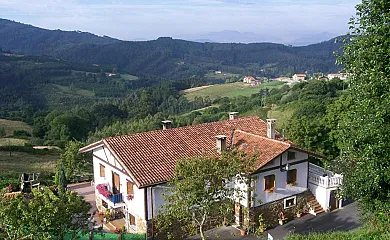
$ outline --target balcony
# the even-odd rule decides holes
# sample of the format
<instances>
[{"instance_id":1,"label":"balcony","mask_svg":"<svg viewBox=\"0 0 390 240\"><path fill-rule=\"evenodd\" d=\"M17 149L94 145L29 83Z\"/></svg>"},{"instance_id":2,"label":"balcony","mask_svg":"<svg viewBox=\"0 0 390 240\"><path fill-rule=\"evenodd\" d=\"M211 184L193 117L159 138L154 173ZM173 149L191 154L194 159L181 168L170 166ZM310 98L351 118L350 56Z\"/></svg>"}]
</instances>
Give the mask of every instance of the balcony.
<instances>
[{"instance_id":1,"label":"balcony","mask_svg":"<svg viewBox=\"0 0 390 240\"><path fill-rule=\"evenodd\" d=\"M114 194L110 191L108 190L109 186L108 184L98 184L96 187L96 188L100 195L106 198L107 199L115 205L115 204L123 202L123 198L122 193Z\"/></svg>"},{"instance_id":2,"label":"balcony","mask_svg":"<svg viewBox=\"0 0 390 240\"><path fill-rule=\"evenodd\" d=\"M341 186L343 182L343 176L339 174L334 174L333 172L329 171L326 170L316 165L310 163L309 168L309 182L324 188L332 188Z\"/></svg>"},{"instance_id":3,"label":"balcony","mask_svg":"<svg viewBox=\"0 0 390 240\"><path fill-rule=\"evenodd\" d=\"M122 193L118 193L120 194L114 194L110 196L108 196L108 198L113 204L114 202L114 204L123 202L123 197Z\"/></svg>"}]
</instances>

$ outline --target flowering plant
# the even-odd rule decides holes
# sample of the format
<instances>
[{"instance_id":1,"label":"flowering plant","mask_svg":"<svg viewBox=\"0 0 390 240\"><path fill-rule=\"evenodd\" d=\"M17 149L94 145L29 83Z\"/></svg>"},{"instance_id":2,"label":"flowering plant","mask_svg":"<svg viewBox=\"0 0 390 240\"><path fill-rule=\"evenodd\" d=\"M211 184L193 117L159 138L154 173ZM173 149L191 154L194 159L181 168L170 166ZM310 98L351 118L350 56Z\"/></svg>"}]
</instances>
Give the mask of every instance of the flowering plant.
<instances>
[{"instance_id":1,"label":"flowering plant","mask_svg":"<svg viewBox=\"0 0 390 240\"><path fill-rule=\"evenodd\" d=\"M112 194L108 189L108 184L98 184L96 187L97 191L98 189L99 194L100 194L107 198L110 196L112 196Z\"/></svg>"},{"instance_id":2,"label":"flowering plant","mask_svg":"<svg viewBox=\"0 0 390 240\"><path fill-rule=\"evenodd\" d=\"M132 194L128 194L127 196L127 200L132 200L134 197L134 195Z\"/></svg>"},{"instance_id":3,"label":"flowering plant","mask_svg":"<svg viewBox=\"0 0 390 240\"><path fill-rule=\"evenodd\" d=\"M13 187L11 184L6 187L8 193L9 192L10 193L11 191L12 193Z\"/></svg>"}]
</instances>

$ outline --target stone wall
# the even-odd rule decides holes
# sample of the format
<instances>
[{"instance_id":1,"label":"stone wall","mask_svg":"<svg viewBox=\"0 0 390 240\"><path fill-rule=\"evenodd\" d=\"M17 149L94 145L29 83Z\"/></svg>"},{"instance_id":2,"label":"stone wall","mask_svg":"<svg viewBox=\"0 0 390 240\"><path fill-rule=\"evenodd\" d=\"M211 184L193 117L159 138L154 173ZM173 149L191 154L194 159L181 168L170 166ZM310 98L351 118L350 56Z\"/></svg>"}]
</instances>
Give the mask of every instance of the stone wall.
<instances>
[{"instance_id":1,"label":"stone wall","mask_svg":"<svg viewBox=\"0 0 390 240\"><path fill-rule=\"evenodd\" d=\"M256 227L257 229L258 223L258 219L260 212L263 216L263 218L267 228L271 228L277 226L279 221L281 211L283 211L285 218L287 218L287 221L290 221L296 217L295 208L293 207L285 209L284 208L284 199L283 199L263 205L253 208L251 208L250 215L252 225L252 233ZM298 194L296 199L296 203L297 203L301 200L300 199L306 198L307 193L305 191L304 193Z\"/></svg>"}]
</instances>

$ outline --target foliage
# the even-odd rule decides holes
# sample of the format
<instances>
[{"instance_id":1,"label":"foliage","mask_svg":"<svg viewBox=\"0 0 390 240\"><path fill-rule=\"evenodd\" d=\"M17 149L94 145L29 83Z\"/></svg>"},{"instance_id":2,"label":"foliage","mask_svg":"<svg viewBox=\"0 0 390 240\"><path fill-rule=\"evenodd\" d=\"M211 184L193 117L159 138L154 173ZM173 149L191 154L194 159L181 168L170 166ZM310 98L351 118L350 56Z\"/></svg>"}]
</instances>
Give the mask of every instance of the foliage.
<instances>
[{"instance_id":1,"label":"foliage","mask_svg":"<svg viewBox=\"0 0 390 240\"><path fill-rule=\"evenodd\" d=\"M339 57L339 62L343 64L351 80L350 96L352 103L342 120L340 125L339 143L343 152L341 159L344 175L344 182L343 187L345 195L352 197L359 202L367 218L376 225L379 230L385 232L389 232L390 214L390 170L390 134L388 134L390 126L390 113L388 109L390 98L389 90L390 80L390 64L389 60L390 38L390 1L365 0L360 4L356 6L357 11L356 17L351 19L350 23L351 35L347 38L348 42L343 49L344 54Z\"/></svg>"},{"instance_id":2,"label":"foliage","mask_svg":"<svg viewBox=\"0 0 390 240\"><path fill-rule=\"evenodd\" d=\"M216 157L206 154L202 156L193 158L180 160L175 167L175 174L173 178L169 183L171 187L168 194L164 197L167 202L162 214L174 217L180 221L194 221L198 227L202 239L204 239L203 230L204 225L212 210L213 206L217 203L228 204L233 204L229 201L233 195L239 200L245 197L244 191L238 188L238 184L246 183L248 175L253 166L256 156L246 156L243 152L232 150L223 153L220 157ZM165 221L160 223L169 226L173 222Z\"/></svg>"},{"instance_id":3,"label":"foliage","mask_svg":"<svg viewBox=\"0 0 390 240\"><path fill-rule=\"evenodd\" d=\"M52 192L48 187L43 187L42 191L38 189L33 189L32 195L27 198L23 195L19 195L13 198L4 197L0 197L0 224L7 233L7 239L52 239L52 235L61 240L67 232L71 231L75 234L88 228L88 222L90 205L75 193L68 191L56 193Z\"/></svg>"},{"instance_id":4,"label":"foliage","mask_svg":"<svg viewBox=\"0 0 390 240\"><path fill-rule=\"evenodd\" d=\"M82 173L86 168L91 167L90 160L90 159L86 154L82 153L79 152L79 149L84 145L80 142L73 141L69 141L67 145L64 152L60 154L60 166L62 165L65 171L65 173L66 179L71 180L74 178L76 173Z\"/></svg>"}]
</instances>

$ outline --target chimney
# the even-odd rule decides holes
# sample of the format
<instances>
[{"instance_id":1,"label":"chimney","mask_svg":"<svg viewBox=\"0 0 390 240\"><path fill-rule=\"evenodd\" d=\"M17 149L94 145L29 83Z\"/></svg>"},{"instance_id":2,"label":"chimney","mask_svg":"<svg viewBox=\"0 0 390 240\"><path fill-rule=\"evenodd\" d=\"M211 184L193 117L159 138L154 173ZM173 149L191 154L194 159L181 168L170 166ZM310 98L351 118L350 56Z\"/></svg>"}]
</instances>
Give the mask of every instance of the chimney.
<instances>
[{"instance_id":1,"label":"chimney","mask_svg":"<svg viewBox=\"0 0 390 240\"><path fill-rule=\"evenodd\" d=\"M166 120L162 121L163 126L163 130L171 129L172 127L172 121L170 120Z\"/></svg>"},{"instance_id":2,"label":"chimney","mask_svg":"<svg viewBox=\"0 0 390 240\"><path fill-rule=\"evenodd\" d=\"M228 138L224 135L217 135L216 138L216 143L217 151L220 153L225 150L226 150L226 138Z\"/></svg>"},{"instance_id":3,"label":"chimney","mask_svg":"<svg viewBox=\"0 0 390 240\"><path fill-rule=\"evenodd\" d=\"M230 112L229 115L229 120L233 120L238 119L238 112Z\"/></svg>"},{"instance_id":4,"label":"chimney","mask_svg":"<svg viewBox=\"0 0 390 240\"><path fill-rule=\"evenodd\" d=\"M271 139L275 139L275 131L276 123L276 119L267 119L267 137Z\"/></svg>"}]
</instances>

